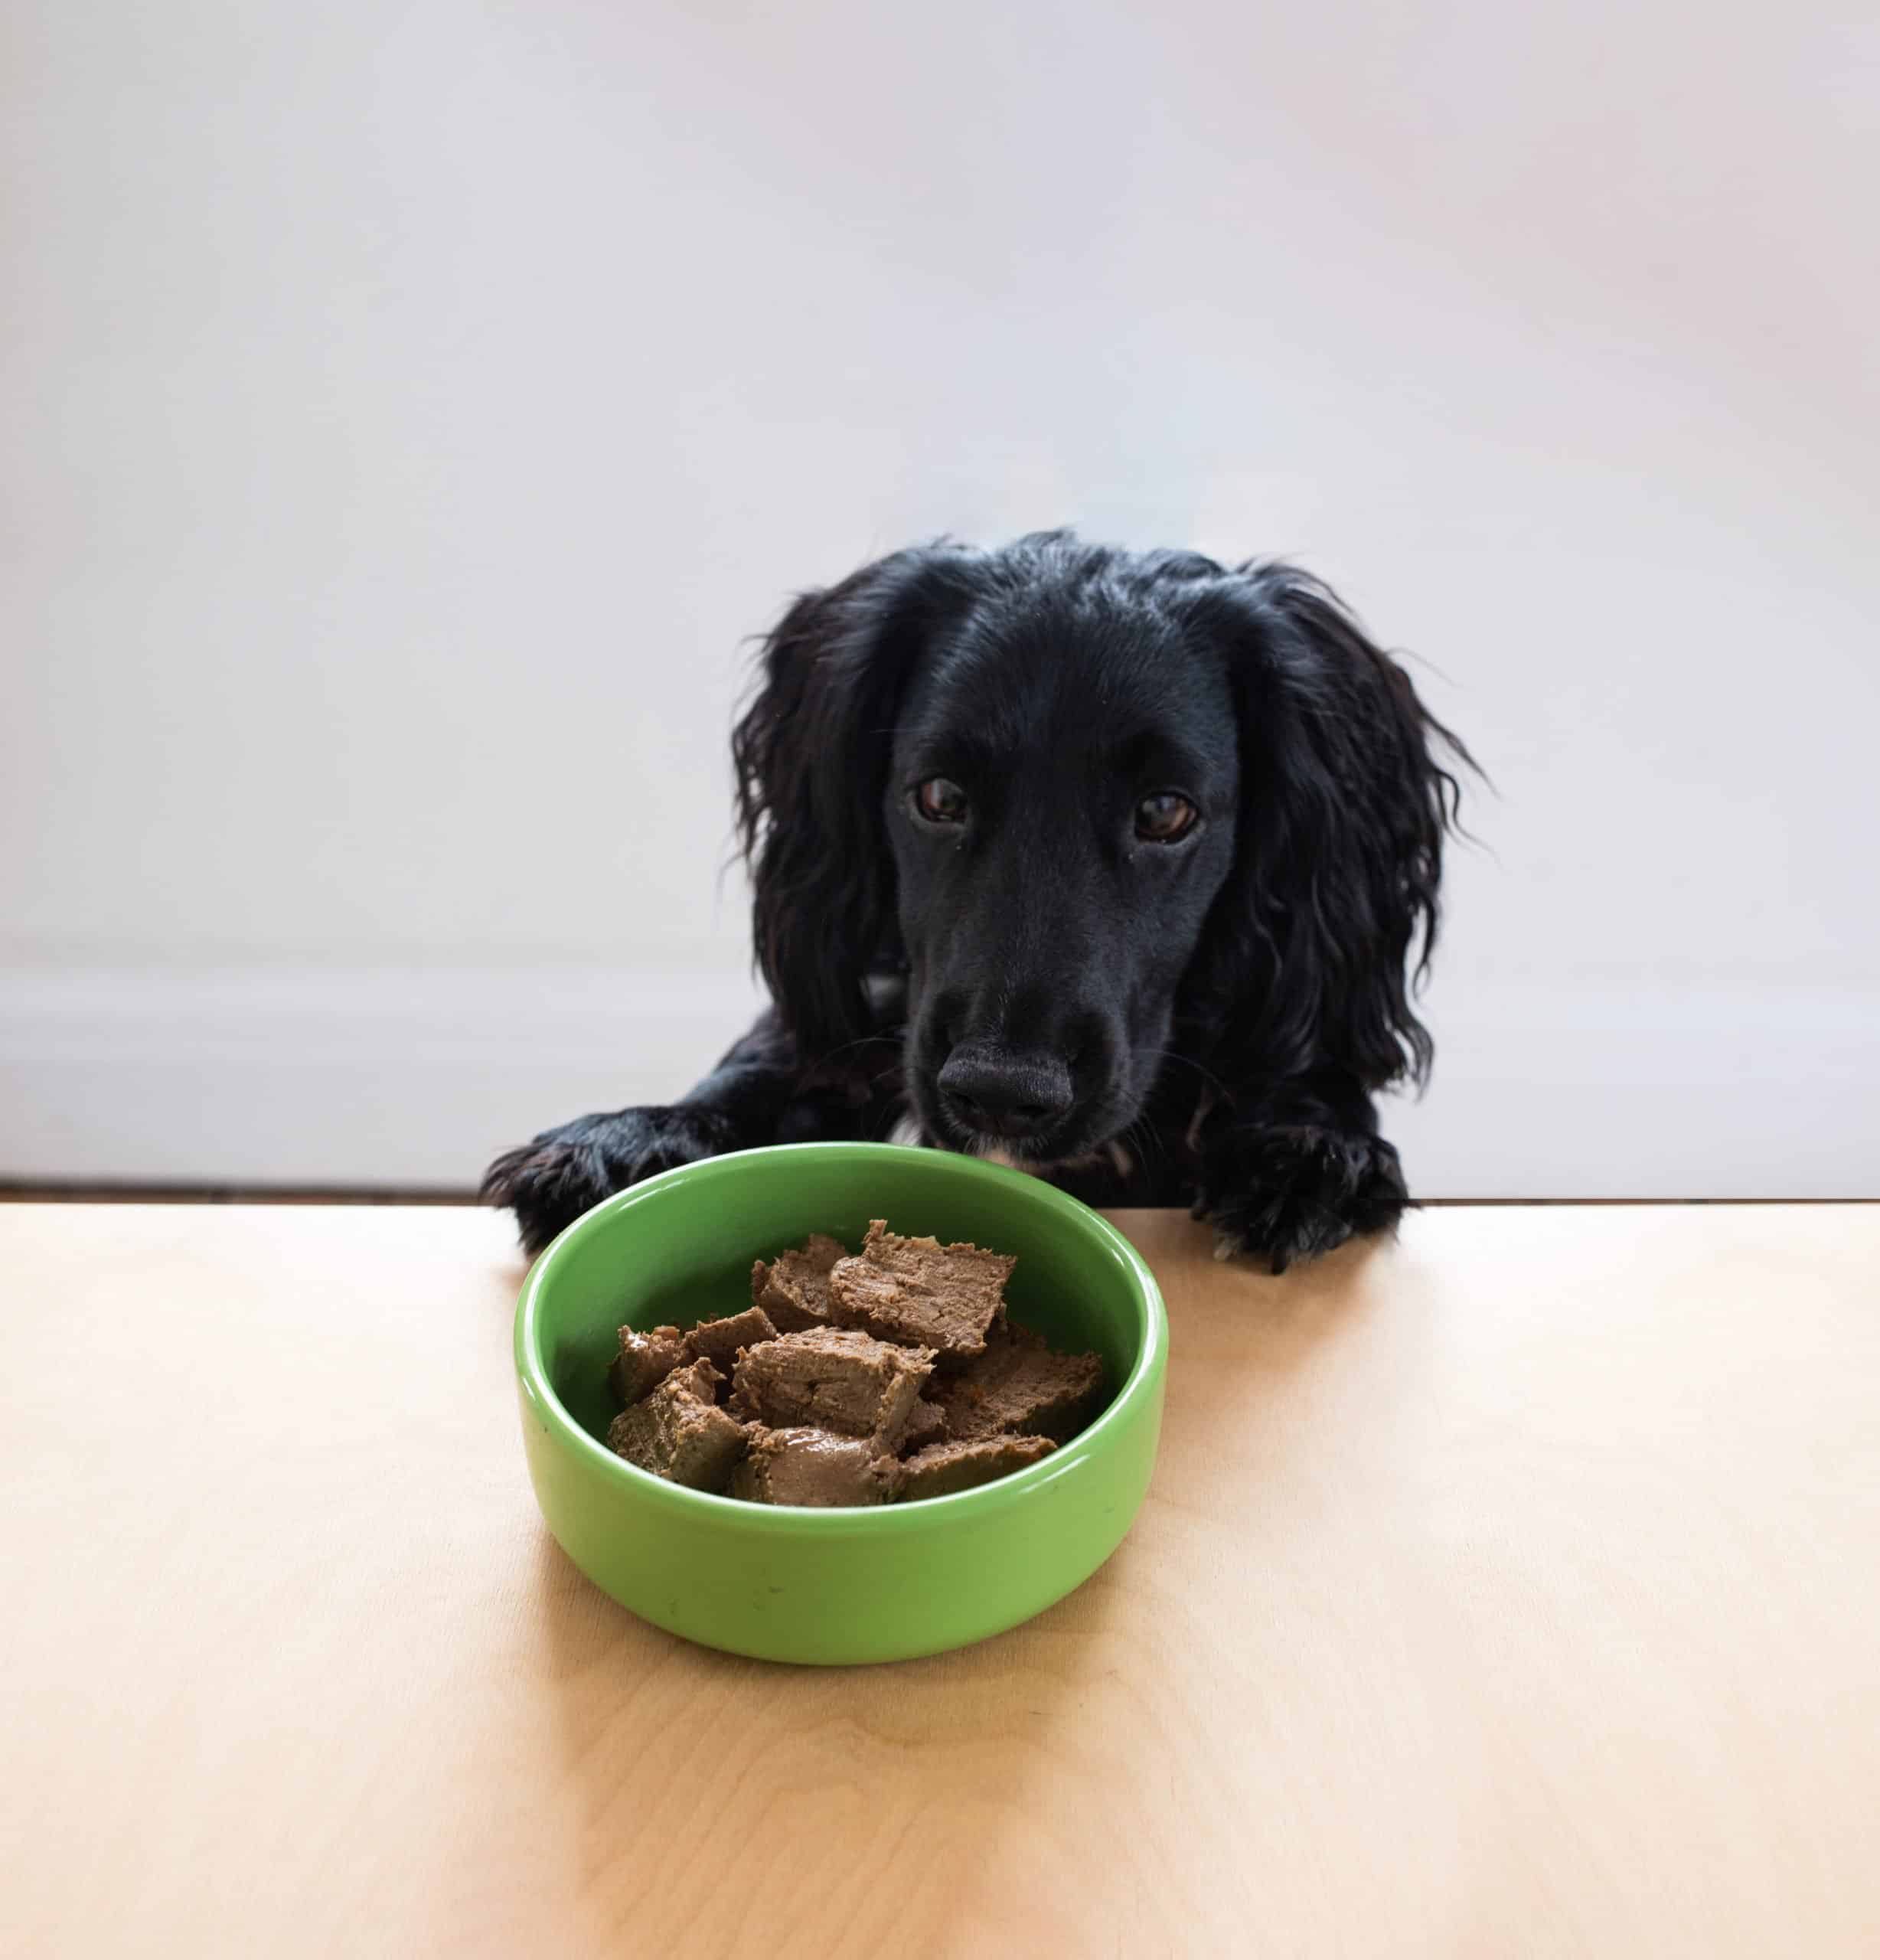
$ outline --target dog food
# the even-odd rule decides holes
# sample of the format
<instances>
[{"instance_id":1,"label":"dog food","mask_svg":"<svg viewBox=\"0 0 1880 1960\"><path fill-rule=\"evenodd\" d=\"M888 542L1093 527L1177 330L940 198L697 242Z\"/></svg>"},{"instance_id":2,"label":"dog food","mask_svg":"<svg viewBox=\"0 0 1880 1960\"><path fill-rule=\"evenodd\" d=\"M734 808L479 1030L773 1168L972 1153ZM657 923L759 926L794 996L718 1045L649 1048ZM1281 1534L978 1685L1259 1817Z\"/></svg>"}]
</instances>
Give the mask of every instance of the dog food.
<instances>
[{"instance_id":1,"label":"dog food","mask_svg":"<svg viewBox=\"0 0 1880 1960\"><path fill-rule=\"evenodd\" d=\"M1102 1385L1102 1368L1095 1355L1054 1354L1040 1335L1019 1326L994 1330L983 1352L942 1389L937 1398L945 1417L948 1436L964 1442L1005 1435L1043 1436L1062 1442L1083 1426Z\"/></svg>"},{"instance_id":2,"label":"dog food","mask_svg":"<svg viewBox=\"0 0 1880 1960\"><path fill-rule=\"evenodd\" d=\"M903 1453L908 1453L945 1439L949 1432L948 1420L944 1408L923 1394L915 1404L901 1442Z\"/></svg>"},{"instance_id":3,"label":"dog food","mask_svg":"<svg viewBox=\"0 0 1880 1960\"><path fill-rule=\"evenodd\" d=\"M624 1406L640 1401L687 1359L685 1338L675 1326L660 1326L645 1333L625 1326L619 1330L619 1348L610 1369L610 1380L615 1393Z\"/></svg>"},{"instance_id":4,"label":"dog food","mask_svg":"<svg viewBox=\"0 0 1880 1960\"><path fill-rule=\"evenodd\" d=\"M747 1452L733 1473L729 1494L749 1501L808 1507L849 1507L883 1504L899 1494L904 1474L900 1463L870 1440L835 1436L818 1428L800 1426L776 1429L755 1423L749 1426Z\"/></svg>"},{"instance_id":5,"label":"dog food","mask_svg":"<svg viewBox=\"0 0 1880 1960\"><path fill-rule=\"evenodd\" d=\"M1003 1293L1016 1259L968 1244L942 1245L933 1237L904 1237L888 1231L883 1220L871 1222L860 1255L837 1262L829 1276L834 1318L844 1325L859 1328L882 1340L926 1346L951 1360L969 1358L984 1351L989 1327L1003 1318Z\"/></svg>"},{"instance_id":6,"label":"dog food","mask_svg":"<svg viewBox=\"0 0 1880 1960\"><path fill-rule=\"evenodd\" d=\"M763 1310L754 1306L738 1315L697 1325L685 1337L685 1354L688 1359L705 1358L710 1361L722 1375L729 1377L740 1353L746 1348L776 1339L778 1331Z\"/></svg>"},{"instance_id":7,"label":"dog food","mask_svg":"<svg viewBox=\"0 0 1880 1960\"><path fill-rule=\"evenodd\" d=\"M853 1508L944 1496L987 1483L1041 1460L1094 1414L1103 1390L1103 1367L1096 1355L1056 1354L1038 1334L1007 1321L1003 1292L1016 1261L977 1246L898 1235L874 1220L857 1254L821 1233L752 1268L751 1307L691 1328L622 1329L609 1377L625 1406L609 1429L609 1446L640 1468L690 1487L759 1504Z\"/></svg>"},{"instance_id":8,"label":"dog food","mask_svg":"<svg viewBox=\"0 0 1880 1960\"><path fill-rule=\"evenodd\" d=\"M837 1240L824 1234L812 1234L803 1246L782 1253L773 1263L756 1262L752 1270L752 1302L766 1312L780 1332L788 1333L831 1324L830 1276L834 1265L846 1256L845 1248Z\"/></svg>"},{"instance_id":9,"label":"dog food","mask_svg":"<svg viewBox=\"0 0 1880 1960\"><path fill-rule=\"evenodd\" d=\"M933 1365L932 1350L899 1347L851 1329L814 1328L787 1335L744 1351L734 1370L730 1406L734 1415L774 1426L812 1425L852 1436L875 1439L885 1450L897 1447Z\"/></svg>"},{"instance_id":10,"label":"dog food","mask_svg":"<svg viewBox=\"0 0 1880 1960\"><path fill-rule=\"evenodd\" d=\"M716 1405L716 1389L723 1378L708 1361L700 1359L687 1367L674 1370L648 1395L615 1418L609 1431L609 1446L627 1460L667 1480L700 1490L721 1490L746 1449L747 1437L744 1427Z\"/></svg>"},{"instance_id":11,"label":"dog food","mask_svg":"<svg viewBox=\"0 0 1880 1960\"><path fill-rule=\"evenodd\" d=\"M1039 1436L999 1436L968 1441L941 1442L909 1457L905 1465L904 1494L912 1500L946 1495L991 1481L1043 1459L1056 1447L1050 1439Z\"/></svg>"}]
</instances>

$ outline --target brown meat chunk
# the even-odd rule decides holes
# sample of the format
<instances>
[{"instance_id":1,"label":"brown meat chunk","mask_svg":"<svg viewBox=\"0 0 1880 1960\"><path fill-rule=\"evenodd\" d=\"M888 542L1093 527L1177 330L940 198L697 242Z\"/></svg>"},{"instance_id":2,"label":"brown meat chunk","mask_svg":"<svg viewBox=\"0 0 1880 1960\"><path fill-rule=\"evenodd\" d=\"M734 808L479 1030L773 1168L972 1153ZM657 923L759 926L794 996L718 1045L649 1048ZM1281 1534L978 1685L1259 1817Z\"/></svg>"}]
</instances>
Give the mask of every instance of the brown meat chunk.
<instances>
[{"instance_id":1,"label":"brown meat chunk","mask_svg":"<svg viewBox=\"0 0 1880 1960\"><path fill-rule=\"evenodd\" d=\"M830 1276L834 1318L885 1340L922 1344L952 1360L976 1356L984 1349L988 1328L1001 1316L1004 1288L1017 1260L962 1243L943 1246L933 1237L905 1237L888 1231L883 1220L872 1221L860 1256L838 1262Z\"/></svg>"},{"instance_id":2,"label":"brown meat chunk","mask_svg":"<svg viewBox=\"0 0 1880 1960\"><path fill-rule=\"evenodd\" d=\"M946 1438L949 1432L945 1411L938 1404L923 1396L915 1403L899 1446L903 1455Z\"/></svg>"},{"instance_id":3,"label":"brown meat chunk","mask_svg":"<svg viewBox=\"0 0 1880 1960\"><path fill-rule=\"evenodd\" d=\"M752 1502L807 1507L848 1507L882 1504L891 1501L901 1488L902 1468L892 1456L883 1455L872 1440L835 1436L818 1429L802 1426L775 1429L752 1425L747 1454L733 1475L729 1494Z\"/></svg>"},{"instance_id":4,"label":"brown meat chunk","mask_svg":"<svg viewBox=\"0 0 1880 1960\"><path fill-rule=\"evenodd\" d=\"M1055 1354L1039 1334L1014 1324L992 1333L984 1352L941 1389L936 1397L946 1413L949 1436L961 1441L1009 1434L1044 1435L1064 1441L1087 1420L1103 1384L1103 1364L1095 1354Z\"/></svg>"},{"instance_id":5,"label":"brown meat chunk","mask_svg":"<svg viewBox=\"0 0 1880 1960\"><path fill-rule=\"evenodd\" d=\"M698 1490L721 1491L746 1447L744 1426L715 1406L714 1397L720 1377L710 1362L702 1359L674 1372L645 1397L615 1419L608 1432L609 1446L627 1461L668 1481Z\"/></svg>"},{"instance_id":6,"label":"brown meat chunk","mask_svg":"<svg viewBox=\"0 0 1880 1960\"><path fill-rule=\"evenodd\" d=\"M723 1376L729 1377L741 1349L776 1338L778 1330L762 1309L753 1307L735 1315L700 1323L685 1336L686 1358L709 1360Z\"/></svg>"},{"instance_id":7,"label":"brown meat chunk","mask_svg":"<svg viewBox=\"0 0 1880 1960\"><path fill-rule=\"evenodd\" d=\"M830 1270L846 1255L846 1249L834 1237L812 1233L804 1246L782 1252L774 1263L757 1261L752 1268L752 1302L765 1311L781 1334L831 1325Z\"/></svg>"},{"instance_id":8,"label":"brown meat chunk","mask_svg":"<svg viewBox=\"0 0 1880 1960\"><path fill-rule=\"evenodd\" d=\"M609 1380L621 1402L628 1405L638 1402L687 1359L684 1338L676 1327L661 1326L645 1331L624 1326L619 1330L619 1349L609 1368Z\"/></svg>"},{"instance_id":9,"label":"brown meat chunk","mask_svg":"<svg viewBox=\"0 0 1880 1960\"><path fill-rule=\"evenodd\" d=\"M909 1501L942 1496L988 1483L1038 1461L1053 1451L1056 1445L1043 1436L1000 1436L965 1441L945 1442L931 1446L907 1459L902 1496Z\"/></svg>"},{"instance_id":10,"label":"brown meat chunk","mask_svg":"<svg viewBox=\"0 0 1880 1960\"><path fill-rule=\"evenodd\" d=\"M746 1349L736 1365L730 1406L734 1414L775 1427L817 1426L848 1436L873 1438L888 1451L896 1446L934 1361L931 1350L897 1348L857 1331L814 1328Z\"/></svg>"}]
</instances>

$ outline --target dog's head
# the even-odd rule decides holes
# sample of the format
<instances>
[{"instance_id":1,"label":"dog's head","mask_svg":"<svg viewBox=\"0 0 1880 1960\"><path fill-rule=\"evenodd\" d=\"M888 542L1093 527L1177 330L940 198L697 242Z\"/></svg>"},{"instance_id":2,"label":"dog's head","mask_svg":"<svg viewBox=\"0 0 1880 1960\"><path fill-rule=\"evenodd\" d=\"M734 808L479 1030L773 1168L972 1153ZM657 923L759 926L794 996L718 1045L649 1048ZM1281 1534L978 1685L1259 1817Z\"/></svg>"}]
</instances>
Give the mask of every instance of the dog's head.
<instances>
[{"instance_id":1,"label":"dog's head","mask_svg":"<svg viewBox=\"0 0 1880 1960\"><path fill-rule=\"evenodd\" d=\"M908 1089L924 1129L937 1141L1044 1163L1076 1157L1120 1135L1141 1112L1174 1040L1281 1075L1335 1064L1373 1087L1426 1066L1429 1044L1408 998L1412 947L1433 939L1441 845L1455 784L1431 752L1447 736L1424 712L1402 671L1370 644L1324 586L1284 566L1229 570L1193 554L1126 554L1052 533L990 554L943 545L899 553L794 604L766 643L760 690L735 735L741 818L754 873L756 953L782 1012L810 1058L830 1055L870 1031L870 977L888 964L906 971Z\"/></svg>"}]
</instances>

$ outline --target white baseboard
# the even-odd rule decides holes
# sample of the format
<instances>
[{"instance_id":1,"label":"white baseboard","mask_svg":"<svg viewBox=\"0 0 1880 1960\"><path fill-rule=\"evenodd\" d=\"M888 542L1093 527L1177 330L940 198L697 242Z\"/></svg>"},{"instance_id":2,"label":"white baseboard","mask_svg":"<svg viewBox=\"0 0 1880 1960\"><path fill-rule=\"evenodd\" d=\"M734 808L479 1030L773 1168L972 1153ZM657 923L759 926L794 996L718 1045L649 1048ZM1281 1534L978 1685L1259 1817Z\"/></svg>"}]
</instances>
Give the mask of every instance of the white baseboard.
<instances>
[{"instance_id":1,"label":"white baseboard","mask_svg":"<svg viewBox=\"0 0 1880 1960\"><path fill-rule=\"evenodd\" d=\"M760 1000L756 984L738 973L243 969L188 973L0 970L0 1179L462 1189L497 1150L585 1109L669 1099L690 1086L748 1022ZM1433 1019L1439 1042L1436 1083L1425 1101L1395 1105L1387 1122L1418 1194L1433 1197L1880 1197L1880 1003L1872 994L1794 989L1655 994L1448 984Z\"/></svg>"}]
</instances>

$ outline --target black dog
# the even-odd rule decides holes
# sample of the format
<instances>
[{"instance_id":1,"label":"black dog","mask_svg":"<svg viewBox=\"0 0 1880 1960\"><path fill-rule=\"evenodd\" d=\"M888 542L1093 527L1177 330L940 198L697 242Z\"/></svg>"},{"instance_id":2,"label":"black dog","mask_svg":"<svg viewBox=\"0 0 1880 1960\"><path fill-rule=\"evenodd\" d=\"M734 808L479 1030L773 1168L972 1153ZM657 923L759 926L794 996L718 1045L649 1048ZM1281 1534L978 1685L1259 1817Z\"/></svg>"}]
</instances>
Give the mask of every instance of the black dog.
<instances>
[{"instance_id":1,"label":"black dog","mask_svg":"<svg viewBox=\"0 0 1880 1960\"><path fill-rule=\"evenodd\" d=\"M1438 754L1470 759L1324 584L1278 564L1229 570L1199 555L1100 549L1059 531L988 553L945 544L900 552L793 605L766 642L760 690L734 733L743 839L754 872L756 951L775 1004L704 1081L676 1105L584 1116L497 1159L483 1195L514 1210L531 1252L606 1194L669 1166L741 1147L816 1138L896 1137L1003 1158L1105 1205L1187 1204L1214 1224L1220 1253L1253 1252L1275 1269L1395 1222L1408 1200L1395 1148L1378 1134L1372 1092L1428 1071L1432 1047L1409 998L1434 941L1442 848L1458 790Z\"/></svg>"}]
</instances>

